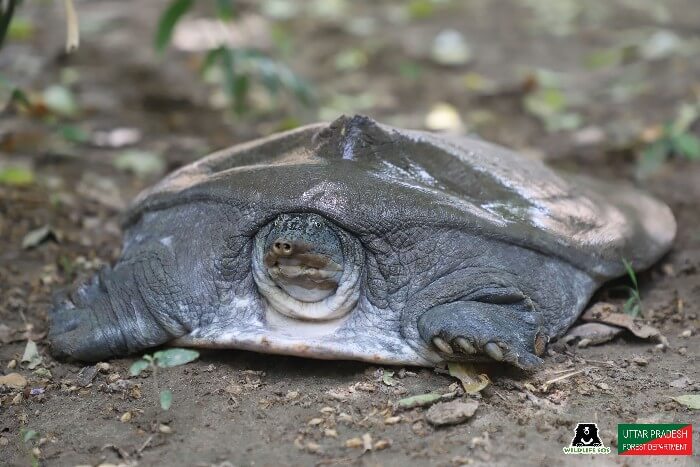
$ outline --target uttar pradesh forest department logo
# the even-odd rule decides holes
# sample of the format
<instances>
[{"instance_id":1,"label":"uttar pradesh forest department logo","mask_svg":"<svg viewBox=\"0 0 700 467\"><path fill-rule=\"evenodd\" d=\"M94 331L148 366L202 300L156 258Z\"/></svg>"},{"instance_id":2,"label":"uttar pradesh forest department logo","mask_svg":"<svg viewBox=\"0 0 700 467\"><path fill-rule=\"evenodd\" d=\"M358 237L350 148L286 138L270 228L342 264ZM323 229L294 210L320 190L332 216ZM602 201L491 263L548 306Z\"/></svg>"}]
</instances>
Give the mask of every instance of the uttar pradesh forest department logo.
<instances>
[{"instance_id":1,"label":"uttar pradesh forest department logo","mask_svg":"<svg viewBox=\"0 0 700 467\"><path fill-rule=\"evenodd\" d=\"M598 428L596 423L578 423L575 429L573 438L570 445L562 449L565 454L610 454L611 448L605 446L600 438Z\"/></svg>"}]
</instances>

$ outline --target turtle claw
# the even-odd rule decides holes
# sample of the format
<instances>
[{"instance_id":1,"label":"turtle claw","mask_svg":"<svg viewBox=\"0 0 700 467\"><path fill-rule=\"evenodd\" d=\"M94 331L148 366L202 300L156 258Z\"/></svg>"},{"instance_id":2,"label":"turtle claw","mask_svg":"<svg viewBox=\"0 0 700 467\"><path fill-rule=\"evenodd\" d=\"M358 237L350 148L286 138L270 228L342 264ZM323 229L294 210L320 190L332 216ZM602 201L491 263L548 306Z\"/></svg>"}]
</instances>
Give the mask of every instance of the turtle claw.
<instances>
[{"instance_id":1,"label":"turtle claw","mask_svg":"<svg viewBox=\"0 0 700 467\"><path fill-rule=\"evenodd\" d=\"M542 355L547 341L547 337L541 325L542 316L536 311L506 304L499 304L468 301L440 305L426 311L418 320L418 331L425 341L433 344L446 360L489 360L508 363L527 369L535 367L543 362L538 355Z\"/></svg>"},{"instance_id":2,"label":"turtle claw","mask_svg":"<svg viewBox=\"0 0 700 467\"><path fill-rule=\"evenodd\" d=\"M493 342L488 342L484 347L484 352L493 359L497 361L503 361L504 357L503 353L501 349L497 344Z\"/></svg>"},{"instance_id":3,"label":"turtle claw","mask_svg":"<svg viewBox=\"0 0 700 467\"><path fill-rule=\"evenodd\" d=\"M439 337L434 337L432 341L433 343L440 351L449 355L451 355L455 352L453 350L447 342L443 339Z\"/></svg>"},{"instance_id":4,"label":"turtle claw","mask_svg":"<svg viewBox=\"0 0 700 467\"><path fill-rule=\"evenodd\" d=\"M476 349L468 340L463 337L457 337L454 341L460 350L467 355L473 355L477 353Z\"/></svg>"}]
</instances>

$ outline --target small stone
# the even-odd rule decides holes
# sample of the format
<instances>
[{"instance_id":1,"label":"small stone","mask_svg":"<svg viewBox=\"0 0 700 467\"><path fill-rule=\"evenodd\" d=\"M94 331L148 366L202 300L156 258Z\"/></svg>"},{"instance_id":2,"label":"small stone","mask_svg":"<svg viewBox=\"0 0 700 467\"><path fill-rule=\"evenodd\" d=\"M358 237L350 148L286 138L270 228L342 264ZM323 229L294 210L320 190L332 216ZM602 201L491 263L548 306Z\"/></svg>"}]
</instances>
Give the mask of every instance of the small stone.
<instances>
[{"instance_id":1,"label":"small stone","mask_svg":"<svg viewBox=\"0 0 700 467\"><path fill-rule=\"evenodd\" d=\"M22 391L15 395L15 396L12 400L12 404L15 405L20 404L23 400L23 396Z\"/></svg>"},{"instance_id":2,"label":"small stone","mask_svg":"<svg viewBox=\"0 0 700 467\"><path fill-rule=\"evenodd\" d=\"M321 418L312 418L307 424L310 426L316 426L321 424L322 422L323 424L323 419Z\"/></svg>"},{"instance_id":3,"label":"small stone","mask_svg":"<svg viewBox=\"0 0 700 467\"><path fill-rule=\"evenodd\" d=\"M434 405L427 411L426 416L427 421L432 425L437 426L452 425L464 422L473 416L479 405L478 401L470 401L464 402L457 400L453 401L439 403Z\"/></svg>"},{"instance_id":4,"label":"small stone","mask_svg":"<svg viewBox=\"0 0 700 467\"><path fill-rule=\"evenodd\" d=\"M172 428L169 426L165 424L160 424L159 427L159 432L165 434L173 433L172 432Z\"/></svg>"},{"instance_id":5,"label":"small stone","mask_svg":"<svg viewBox=\"0 0 700 467\"><path fill-rule=\"evenodd\" d=\"M0 437L0 446L7 446L9 444L9 440L8 439L4 437Z\"/></svg>"},{"instance_id":6,"label":"small stone","mask_svg":"<svg viewBox=\"0 0 700 467\"><path fill-rule=\"evenodd\" d=\"M383 439L378 441L373 445L374 450L382 450L387 448L391 446L392 443L391 440Z\"/></svg>"},{"instance_id":7,"label":"small stone","mask_svg":"<svg viewBox=\"0 0 700 467\"><path fill-rule=\"evenodd\" d=\"M633 357L632 361L639 366L646 366L648 365L648 361L646 358L639 356L635 356L637 357Z\"/></svg>"},{"instance_id":8,"label":"small stone","mask_svg":"<svg viewBox=\"0 0 700 467\"><path fill-rule=\"evenodd\" d=\"M318 444L314 442L307 442L305 448L308 452L313 453L317 453L321 452L321 446Z\"/></svg>"},{"instance_id":9,"label":"small stone","mask_svg":"<svg viewBox=\"0 0 700 467\"><path fill-rule=\"evenodd\" d=\"M121 379L119 373L112 373L108 375L107 380L109 383L113 383Z\"/></svg>"},{"instance_id":10,"label":"small stone","mask_svg":"<svg viewBox=\"0 0 700 467\"><path fill-rule=\"evenodd\" d=\"M387 425L393 425L400 422L402 418L401 416L391 416L385 418L384 423Z\"/></svg>"},{"instance_id":11,"label":"small stone","mask_svg":"<svg viewBox=\"0 0 700 467\"><path fill-rule=\"evenodd\" d=\"M687 348L685 347L681 347L677 350L678 354L679 354L683 356L687 355Z\"/></svg>"},{"instance_id":12,"label":"small stone","mask_svg":"<svg viewBox=\"0 0 700 467\"><path fill-rule=\"evenodd\" d=\"M338 434L336 430L334 429L325 429L324 432L324 436L328 437L337 438Z\"/></svg>"},{"instance_id":13,"label":"small stone","mask_svg":"<svg viewBox=\"0 0 700 467\"><path fill-rule=\"evenodd\" d=\"M692 331L691 329L687 329L680 333L679 337L683 338L687 338L691 336L692 336Z\"/></svg>"},{"instance_id":14,"label":"small stone","mask_svg":"<svg viewBox=\"0 0 700 467\"><path fill-rule=\"evenodd\" d=\"M77 376L77 385L82 387L86 387L93 381L97 374L98 370L96 366L87 366L82 368L79 372Z\"/></svg>"},{"instance_id":15,"label":"small stone","mask_svg":"<svg viewBox=\"0 0 700 467\"><path fill-rule=\"evenodd\" d=\"M95 366L99 372L106 373L110 371L111 367L110 363L104 362L98 362Z\"/></svg>"},{"instance_id":16,"label":"small stone","mask_svg":"<svg viewBox=\"0 0 700 467\"><path fill-rule=\"evenodd\" d=\"M682 389L692 384L693 380L685 376L683 376L679 378L670 382L669 381L669 386L677 388Z\"/></svg>"},{"instance_id":17,"label":"small stone","mask_svg":"<svg viewBox=\"0 0 700 467\"><path fill-rule=\"evenodd\" d=\"M350 448L359 448L363 446L363 442L361 438L357 437L353 438L352 438L345 441L345 447Z\"/></svg>"},{"instance_id":18,"label":"small stone","mask_svg":"<svg viewBox=\"0 0 700 467\"><path fill-rule=\"evenodd\" d=\"M6 386L12 389L20 389L24 388L27 384L26 378L18 373L10 373L0 377L0 386Z\"/></svg>"},{"instance_id":19,"label":"small stone","mask_svg":"<svg viewBox=\"0 0 700 467\"><path fill-rule=\"evenodd\" d=\"M13 359L8 362L7 367L8 369L12 369L16 368L17 364L17 360L15 359Z\"/></svg>"},{"instance_id":20,"label":"small stone","mask_svg":"<svg viewBox=\"0 0 700 467\"><path fill-rule=\"evenodd\" d=\"M120 421L124 423L128 422L132 419L132 415L131 412L127 411L120 417Z\"/></svg>"}]
</instances>

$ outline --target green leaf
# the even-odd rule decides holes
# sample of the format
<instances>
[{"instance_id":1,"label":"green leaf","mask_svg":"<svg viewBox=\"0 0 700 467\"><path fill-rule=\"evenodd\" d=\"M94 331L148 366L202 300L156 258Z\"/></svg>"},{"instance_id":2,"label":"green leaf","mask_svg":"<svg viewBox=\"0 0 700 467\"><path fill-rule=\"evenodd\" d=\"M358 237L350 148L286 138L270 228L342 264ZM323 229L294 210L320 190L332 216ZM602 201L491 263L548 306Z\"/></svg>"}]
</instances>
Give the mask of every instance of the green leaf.
<instances>
[{"instance_id":1,"label":"green leaf","mask_svg":"<svg viewBox=\"0 0 700 467\"><path fill-rule=\"evenodd\" d=\"M193 0L173 0L160 18L155 37L155 47L158 52L163 52L169 43L176 24L181 18L193 5Z\"/></svg>"},{"instance_id":2,"label":"green leaf","mask_svg":"<svg viewBox=\"0 0 700 467\"><path fill-rule=\"evenodd\" d=\"M83 144L90 140L90 134L86 131L78 126L70 125L65 125L60 127L58 131L62 138L70 142Z\"/></svg>"},{"instance_id":3,"label":"green leaf","mask_svg":"<svg viewBox=\"0 0 700 467\"><path fill-rule=\"evenodd\" d=\"M230 0L216 0L216 6L217 16L221 19L225 21L231 20L234 16L234 11L233 2Z\"/></svg>"},{"instance_id":4,"label":"green leaf","mask_svg":"<svg viewBox=\"0 0 700 467\"><path fill-rule=\"evenodd\" d=\"M129 171L139 176L144 177L152 175L158 175L164 172L166 167L164 161L160 155L152 152L140 150L127 150L118 155L113 162L115 167L121 170Z\"/></svg>"},{"instance_id":5,"label":"green leaf","mask_svg":"<svg viewBox=\"0 0 700 467\"><path fill-rule=\"evenodd\" d=\"M15 17L9 25L7 32L7 37L12 40L25 40L29 39L33 36L34 32L34 27L32 23L29 19L25 18Z\"/></svg>"},{"instance_id":6,"label":"green leaf","mask_svg":"<svg viewBox=\"0 0 700 467\"><path fill-rule=\"evenodd\" d=\"M52 85L44 90L43 95L44 104L54 113L62 116L69 117L75 116L78 111L78 106L72 92L66 87L58 85Z\"/></svg>"},{"instance_id":7,"label":"green leaf","mask_svg":"<svg viewBox=\"0 0 700 467\"><path fill-rule=\"evenodd\" d=\"M684 395L678 396L671 398L681 404L691 409L700 410L700 394L688 394Z\"/></svg>"},{"instance_id":8,"label":"green leaf","mask_svg":"<svg viewBox=\"0 0 700 467\"><path fill-rule=\"evenodd\" d=\"M138 376L139 374L150 366L150 363L144 359L140 359L132 364L129 369L129 372L131 376Z\"/></svg>"},{"instance_id":9,"label":"green leaf","mask_svg":"<svg viewBox=\"0 0 700 467\"><path fill-rule=\"evenodd\" d=\"M682 133L671 139L671 143L673 146L675 153L692 160L695 159L700 159L700 140L695 135L688 133Z\"/></svg>"},{"instance_id":10,"label":"green leaf","mask_svg":"<svg viewBox=\"0 0 700 467\"><path fill-rule=\"evenodd\" d=\"M24 108L31 108L31 103L28 97L24 91L18 88L14 88L11 93L10 100L11 103L17 103L21 104Z\"/></svg>"},{"instance_id":11,"label":"green leaf","mask_svg":"<svg viewBox=\"0 0 700 467\"><path fill-rule=\"evenodd\" d=\"M157 352L153 355L157 365L160 367L172 367L182 365L196 360L199 356L199 352L190 349L175 348Z\"/></svg>"},{"instance_id":12,"label":"green leaf","mask_svg":"<svg viewBox=\"0 0 700 467\"><path fill-rule=\"evenodd\" d=\"M671 150L671 146L667 140L662 139L653 143L644 149L641 154L637 169L641 176L645 176L654 172L665 162Z\"/></svg>"},{"instance_id":13,"label":"green leaf","mask_svg":"<svg viewBox=\"0 0 700 467\"><path fill-rule=\"evenodd\" d=\"M38 432L34 430L31 429L21 430L22 439L25 444L38 436Z\"/></svg>"},{"instance_id":14,"label":"green leaf","mask_svg":"<svg viewBox=\"0 0 700 467\"><path fill-rule=\"evenodd\" d=\"M636 290L637 288L638 290L638 285L637 281L636 274L632 266L631 262L624 258L622 258L622 261L626 271Z\"/></svg>"},{"instance_id":15,"label":"green leaf","mask_svg":"<svg viewBox=\"0 0 700 467\"><path fill-rule=\"evenodd\" d=\"M397 384L395 379L393 377L395 372L391 371L383 370L382 375L382 380L385 385L390 386L394 386Z\"/></svg>"},{"instance_id":16,"label":"green leaf","mask_svg":"<svg viewBox=\"0 0 700 467\"><path fill-rule=\"evenodd\" d=\"M6 2L0 3L0 5L4 5L0 10L0 50L9 31L9 26L14 15L15 8L21 4L21 0L9 0Z\"/></svg>"},{"instance_id":17,"label":"green leaf","mask_svg":"<svg viewBox=\"0 0 700 467\"><path fill-rule=\"evenodd\" d=\"M34 172L26 168L9 166L0 170L0 184L14 186L26 186L35 182Z\"/></svg>"},{"instance_id":18,"label":"green leaf","mask_svg":"<svg viewBox=\"0 0 700 467\"><path fill-rule=\"evenodd\" d=\"M161 407L163 410L167 410L171 407L173 398L172 390L167 389L160 391L160 403Z\"/></svg>"},{"instance_id":19,"label":"green leaf","mask_svg":"<svg viewBox=\"0 0 700 467\"><path fill-rule=\"evenodd\" d=\"M199 72L203 75L207 73L218 61L222 60L222 55L228 52L225 47L222 46L215 49L208 51L204 58Z\"/></svg>"}]
</instances>

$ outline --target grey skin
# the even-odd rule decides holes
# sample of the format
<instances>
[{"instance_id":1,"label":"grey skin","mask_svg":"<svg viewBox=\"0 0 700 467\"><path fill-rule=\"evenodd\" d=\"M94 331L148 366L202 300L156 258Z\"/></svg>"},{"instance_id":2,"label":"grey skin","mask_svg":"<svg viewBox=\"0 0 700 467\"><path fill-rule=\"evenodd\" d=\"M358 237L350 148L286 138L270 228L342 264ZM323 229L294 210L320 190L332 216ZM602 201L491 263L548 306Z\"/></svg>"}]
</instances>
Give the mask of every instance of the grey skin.
<instances>
[{"instance_id":1,"label":"grey skin","mask_svg":"<svg viewBox=\"0 0 700 467\"><path fill-rule=\"evenodd\" d=\"M475 139L452 137L388 127L361 115L305 127L220 151L177 171L137 197L125 217L123 254L117 263L71 293L59 296L50 314L50 338L55 355L93 361L139 352L160 344L243 349L329 359L352 359L393 364L434 365L447 360L493 360L530 368L539 364L547 343L567 331L601 283L624 274L623 257L638 270L649 267L670 248L676 231L675 219L666 205L632 188L554 172L538 161L528 160L504 148Z\"/></svg>"}]
</instances>

